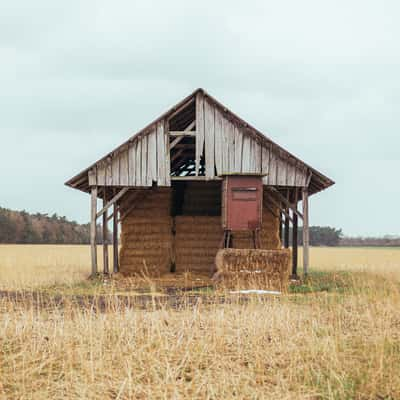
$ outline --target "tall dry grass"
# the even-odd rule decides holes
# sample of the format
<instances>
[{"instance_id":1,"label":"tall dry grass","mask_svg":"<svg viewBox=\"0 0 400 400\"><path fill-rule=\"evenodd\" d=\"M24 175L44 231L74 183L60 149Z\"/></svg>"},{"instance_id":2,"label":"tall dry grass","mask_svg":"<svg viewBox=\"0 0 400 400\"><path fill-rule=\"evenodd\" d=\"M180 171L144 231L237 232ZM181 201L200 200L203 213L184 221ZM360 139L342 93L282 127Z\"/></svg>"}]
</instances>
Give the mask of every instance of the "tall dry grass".
<instances>
[{"instance_id":1,"label":"tall dry grass","mask_svg":"<svg viewBox=\"0 0 400 400\"><path fill-rule=\"evenodd\" d=\"M247 304L201 304L178 311L170 308L145 310L129 309L116 304L113 312L98 312L69 303L64 307L39 308L28 303L0 298L0 399L282 399L400 399L400 297L398 280L377 276L378 262L386 257L384 252L368 258L373 261L372 273L354 275L345 290L280 296L264 302L257 297ZM69 276L74 268L83 276L87 275L86 249L76 249L74 254L70 249L56 250L57 266L52 269L48 252L38 262L30 261L28 249L25 254L24 281L30 278L41 286L45 281L40 274L64 271ZM325 268L335 269L332 253L327 251ZM313 255L323 256L324 249L312 249ZM58 256L64 251L64 260ZM4 269L0 278L4 281ZM12 269L12 260L7 268ZM364 265L364 258L358 265Z\"/></svg>"}]
</instances>

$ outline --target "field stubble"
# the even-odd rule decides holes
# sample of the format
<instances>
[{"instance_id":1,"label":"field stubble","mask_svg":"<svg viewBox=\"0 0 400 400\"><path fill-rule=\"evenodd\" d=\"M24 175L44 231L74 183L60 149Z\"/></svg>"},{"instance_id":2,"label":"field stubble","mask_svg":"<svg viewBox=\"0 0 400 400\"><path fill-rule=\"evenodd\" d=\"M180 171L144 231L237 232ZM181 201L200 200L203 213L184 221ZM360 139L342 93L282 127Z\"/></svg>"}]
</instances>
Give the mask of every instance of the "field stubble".
<instances>
[{"instance_id":1,"label":"field stubble","mask_svg":"<svg viewBox=\"0 0 400 400\"><path fill-rule=\"evenodd\" d=\"M145 311L116 306L115 311L99 313L70 304L62 308L41 309L30 305L24 305L5 299L0 299L0 398L43 399L155 399L160 398L227 399L231 398L250 399L394 399L400 397L400 302L398 269L400 252L376 249L365 258L365 251L351 253L351 249L312 249L313 264L325 270L350 269L365 272L350 274L344 290L331 290L280 296L265 302L256 297L246 304L201 304L181 310L166 308ZM88 275L87 247L74 246L43 251L36 245L34 249L19 247L17 252L2 259L0 281L4 287L41 286L54 283L70 285ZM379 262L386 267L379 272ZM46 280L48 273L55 276Z\"/></svg>"}]
</instances>

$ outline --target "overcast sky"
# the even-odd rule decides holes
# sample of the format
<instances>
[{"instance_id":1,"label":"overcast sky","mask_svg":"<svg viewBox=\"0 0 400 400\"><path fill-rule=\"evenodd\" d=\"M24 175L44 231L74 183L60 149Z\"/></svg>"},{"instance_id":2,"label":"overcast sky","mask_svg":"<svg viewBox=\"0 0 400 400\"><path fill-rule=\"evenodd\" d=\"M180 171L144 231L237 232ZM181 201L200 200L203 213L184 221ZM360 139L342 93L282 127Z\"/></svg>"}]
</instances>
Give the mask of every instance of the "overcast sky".
<instances>
[{"instance_id":1,"label":"overcast sky","mask_svg":"<svg viewBox=\"0 0 400 400\"><path fill-rule=\"evenodd\" d=\"M400 110L400 52L400 2L383 0L285 1L167 1L18 1L0 1L0 84L1 188L0 207L61 214L84 223L89 219L89 196L64 186L64 182L119 144L197 87L202 87L242 117L293 153L336 181L336 185L311 198L311 224L340 226L346 234L399 234Z\"/></svg>"}]
</instances>

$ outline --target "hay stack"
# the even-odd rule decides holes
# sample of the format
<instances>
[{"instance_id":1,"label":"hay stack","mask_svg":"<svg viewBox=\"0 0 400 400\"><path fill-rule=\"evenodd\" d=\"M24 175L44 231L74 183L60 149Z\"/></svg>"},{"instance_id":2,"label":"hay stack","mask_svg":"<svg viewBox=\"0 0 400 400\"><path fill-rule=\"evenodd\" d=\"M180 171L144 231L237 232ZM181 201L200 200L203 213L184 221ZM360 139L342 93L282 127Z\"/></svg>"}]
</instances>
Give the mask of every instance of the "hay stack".
<instances>
[{"instance_id":1,"label":"hay stack","mask_svg":"<svg viewBox=\"0 0 400 400\"><path fill-rule=\"evenodd\" d=\"M171 189L152 189L142 200L137 202L137 206L122 220L121 237L120 264L120 270L123 275L146 274L155 277L170 271L171 261L172 229L172 219L170 215ZM126 203L124 207L130 207ZM121 209L122 214L125 212Z\"/></svg>"},{"instance_id":2,"label":"hay stack","mask_svg":"<svg viewBox=\"0 0 400 400\"><path fill-rule=\"evenodd\" d=\"M177 216L175 219L175 227L176 231L175 240L176 262L176 272L191 271L197 273L209 274L214 267L215 256L218 250L222 237L221 216Z\"/></svg>"},{"instance_id":3,"label":"hay stack","mask_svg":"<svg viewBox=\"0 0 400 400\"><path fill-rule=\"evenodd\" d=\"M279 235L279 218L275 217L268 208L263 208L262 224L262 228L260 232L260 240L262 249L278 249L281 247L281 243ZM232 232L232 248L245 249L253 248L253 238L251 232ZM274 210L275 214L278 215L278 209Z\"/></svg>"},{"instance_id":4,"label":"hay stack","mask_svg":"<svg viewBox=\"0 0 400 400\"><path fill-rule=\"evenodd\" d=\"M289 281L291 253L290 249L269 250L247 249L220 249L216 256L215 261L217 272L214 279L225 287L242 289L249 288L267 289L285 291Z\"/></svg>"}]
</instances>

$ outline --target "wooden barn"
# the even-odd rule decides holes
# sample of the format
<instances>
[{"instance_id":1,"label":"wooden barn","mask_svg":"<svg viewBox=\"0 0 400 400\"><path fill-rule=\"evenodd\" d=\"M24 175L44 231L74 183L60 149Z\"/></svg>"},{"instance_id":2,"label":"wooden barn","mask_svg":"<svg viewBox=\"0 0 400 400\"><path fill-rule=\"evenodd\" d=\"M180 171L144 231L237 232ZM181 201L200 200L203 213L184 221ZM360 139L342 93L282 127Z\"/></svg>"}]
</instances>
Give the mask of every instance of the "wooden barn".
<instances>
[{"instance_id":1,"label":"wooden barn","mask_svg":"<svg viewBox=\"0 0 400 400\"><path fill-rule=\"evenodd\" d=\"M229 110L202 89L198 89L125 142L67 182L68 186L91 194L91 241L92 275L97 274L96 228L98 219L102 220L103 238L104 273L109 273L108 230L112 226L113 250L113 271L127 275L144 272L153 275L161 275L165 273L195 272L209 274L213 267L216 254L220 247L269 249L276 250L289 247L289 228L293 227L292 274L297 275L297 242L298 220L302 220L304 244L303 262L306 273L309 263L309 196L331 186L334 182L284 149ZM256 220L248 224L248 229L236 230L228 228L224 220L231 218L234 223L246 214L253 195L259 204ZM241 201L233 211L228 211L229 202L225 204L223 192L229 189L229 177L235 185L232 199ZM103 203L98 207L99 198Z\"/></svg>"}]
</instances>

